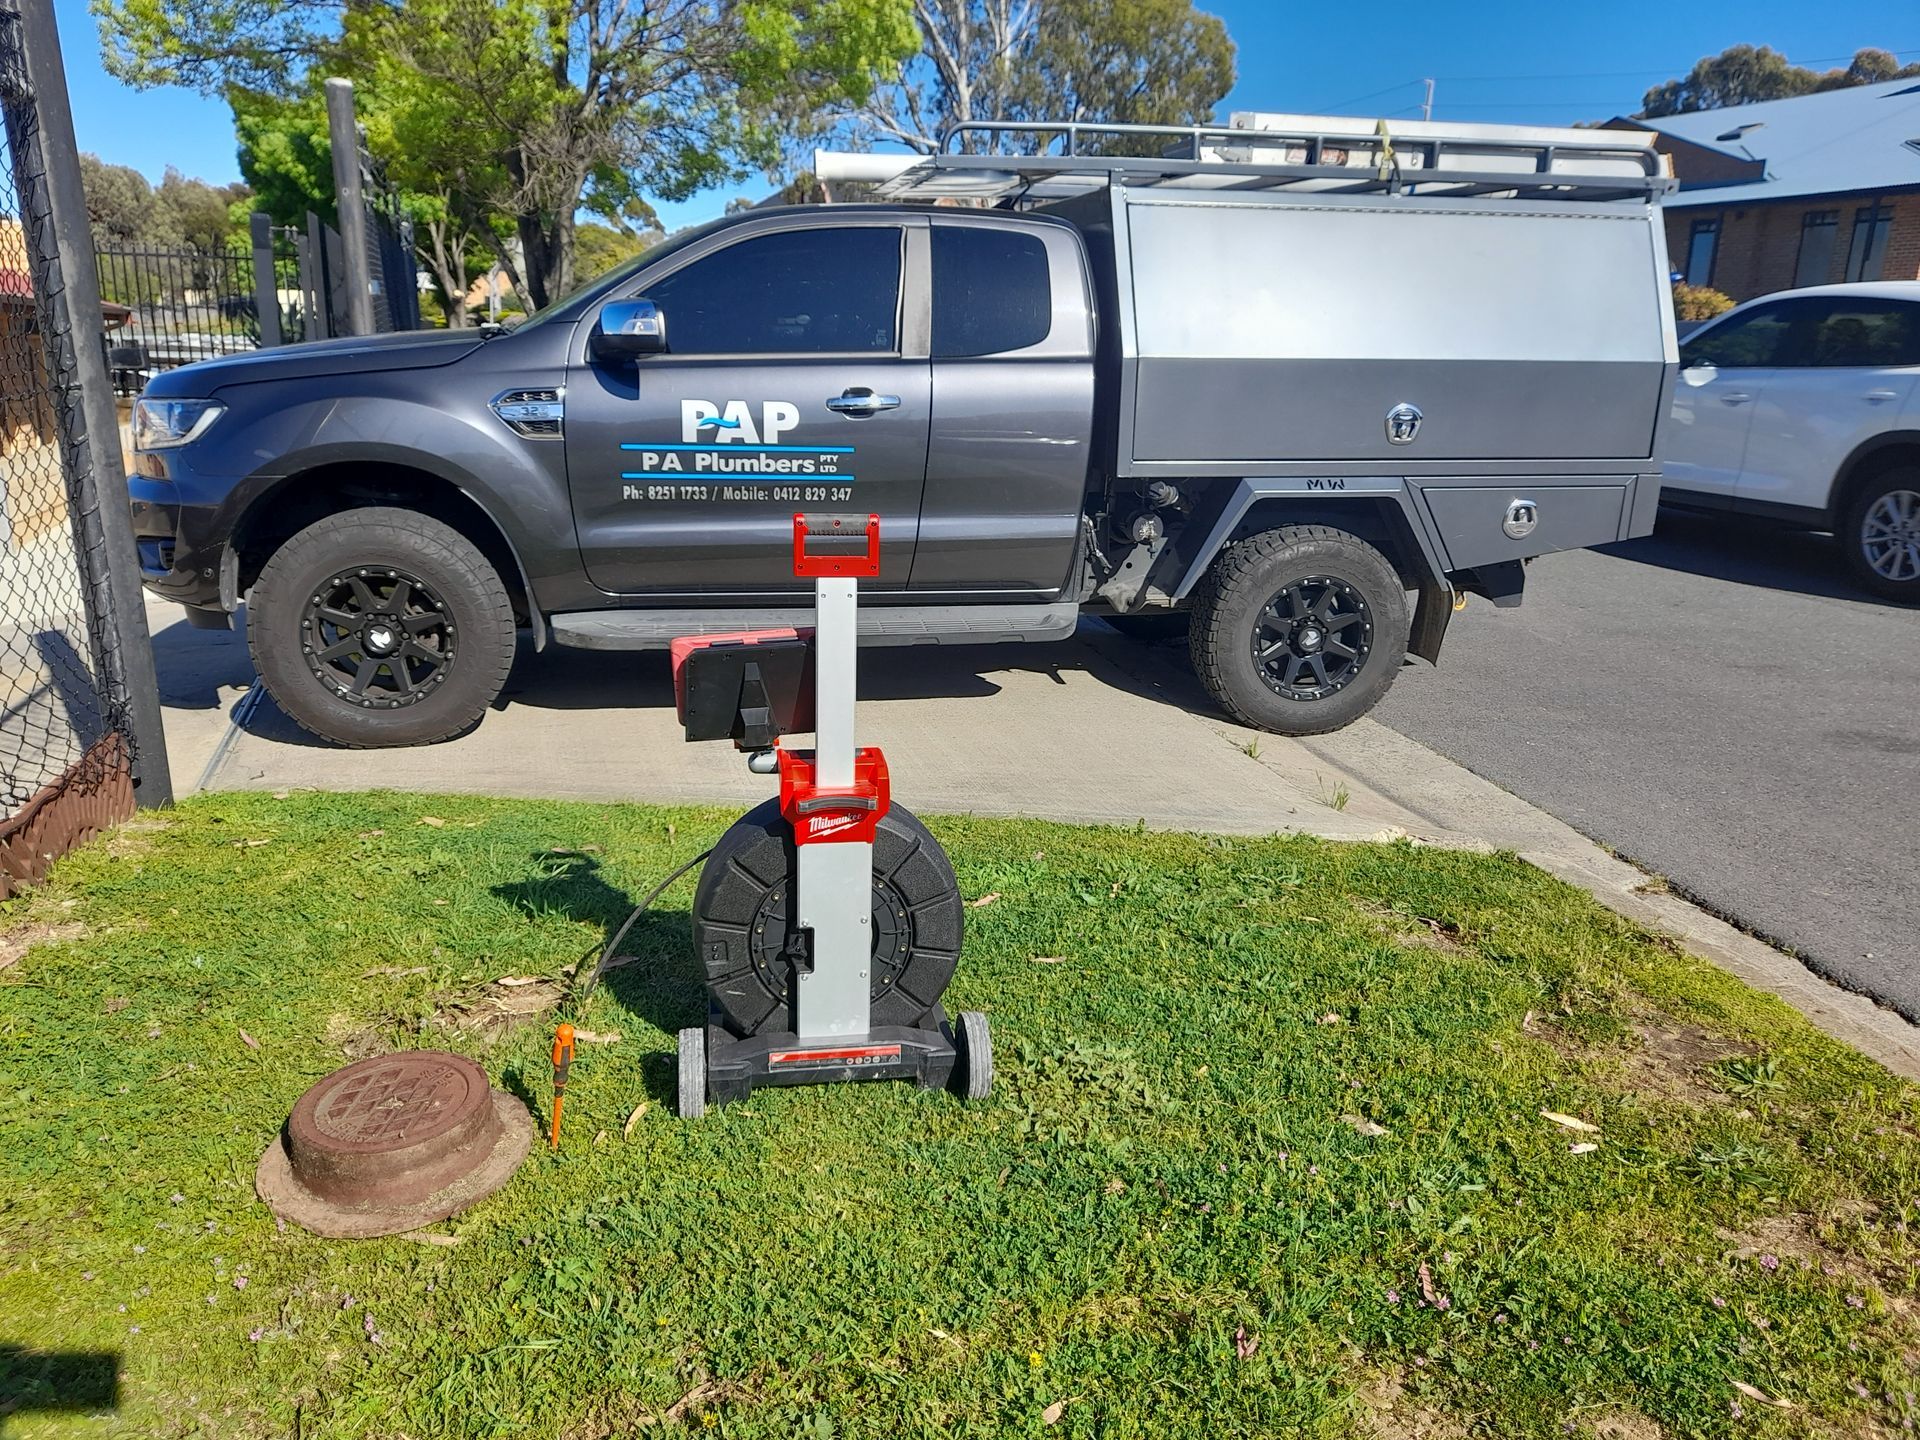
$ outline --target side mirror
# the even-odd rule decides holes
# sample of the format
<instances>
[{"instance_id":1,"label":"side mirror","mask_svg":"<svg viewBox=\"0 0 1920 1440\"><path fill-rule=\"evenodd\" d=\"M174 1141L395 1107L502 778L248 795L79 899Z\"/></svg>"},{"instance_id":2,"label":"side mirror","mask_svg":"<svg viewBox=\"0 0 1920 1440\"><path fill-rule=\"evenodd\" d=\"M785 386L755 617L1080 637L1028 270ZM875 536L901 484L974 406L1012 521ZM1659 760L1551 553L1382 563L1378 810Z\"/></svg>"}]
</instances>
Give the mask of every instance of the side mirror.
<instances>
[{"instance_id":1,"label":"side mirror","mask_svg":"<svg viewBox=\"0 0 1920 1440\"><path fill-rule=\"evenodd\" d=\"M664 352L667 348L665 319L653 302L644 298L610 301L602 306L588 346L594 358L605 360L629 360L645 355Z\"/></svg>"},{"instance_id":2,"label":"side mirror","mask_svg":"<svg viewBox=\"0 0 1920 1440\"><path fill-rule=\"evenodd\" d=\"M1703 357L1696 356L1691 358L1683 357L1680 364L1680 378L1687 384L1695 388L1711 383L1719 375L1718 367L1710 360Z\"/></svg>"}]
</instances>

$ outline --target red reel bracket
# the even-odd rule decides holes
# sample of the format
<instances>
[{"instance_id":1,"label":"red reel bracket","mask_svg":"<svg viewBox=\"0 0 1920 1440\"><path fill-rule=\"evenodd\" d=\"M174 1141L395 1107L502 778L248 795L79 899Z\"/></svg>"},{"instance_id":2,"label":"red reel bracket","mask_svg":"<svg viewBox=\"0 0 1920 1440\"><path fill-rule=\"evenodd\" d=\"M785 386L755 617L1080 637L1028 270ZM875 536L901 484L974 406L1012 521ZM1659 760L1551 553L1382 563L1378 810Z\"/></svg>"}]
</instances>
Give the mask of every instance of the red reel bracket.
<instances>
[{"instance_id":1,"label":"red reel bracket","mask_svg":"<svg viewBox=\"0 0 1920 1440\"><path fill-rule=\"evenodd\" d=\"M859 516L811 515L801 513L794 515L793 572L799 578L840 577L877 578L880 566L879 519L878 514L869 514L864 520L864 551L857 553L841 550L837 552L816 552L809 549L809 540L846 541L861 537Z\"/></svg>"},{"instance_id":2,"label":"red reel bracket","mask_svg":"<svg viewBox=\"0 0 1920 1440\"><path fill-rule=\"evenodd\" d=\"M780 779L779 810L793 832L795 845L828 842L873 842L877 826L890 807L890 781L884 756L877 747L860 747L855 753L853 785L846 787L825 788L816 784L813 754L777 749Z\"/></svg>"}]
</instances>

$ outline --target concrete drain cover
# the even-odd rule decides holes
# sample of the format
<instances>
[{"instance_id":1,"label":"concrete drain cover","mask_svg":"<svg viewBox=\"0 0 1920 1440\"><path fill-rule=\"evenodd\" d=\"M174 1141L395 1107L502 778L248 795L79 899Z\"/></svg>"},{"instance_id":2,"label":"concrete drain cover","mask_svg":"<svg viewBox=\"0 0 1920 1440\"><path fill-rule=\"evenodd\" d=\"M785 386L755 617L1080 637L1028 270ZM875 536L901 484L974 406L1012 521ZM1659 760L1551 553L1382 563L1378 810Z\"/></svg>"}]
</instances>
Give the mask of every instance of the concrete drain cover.
<instances>
[{"instance_id":1,"label":"concrete drain cover","mask_svg":"<svg viewBox=\"0 0 1920 1440\"><path fill-rule=\"evenodd\" d=\"M407 1052L360 1060L321 1079L299 1099L283 1132L261 1157L256 1176L256 1190L277 1215L314 1233L337 1238L363 1238L403 1232L455 1214L502 1187L526 1157L534 1137L530 1113L518 1099L491 1088L483 1071L468 1059L445 1052Z\"/></svg>"}]
</instances>

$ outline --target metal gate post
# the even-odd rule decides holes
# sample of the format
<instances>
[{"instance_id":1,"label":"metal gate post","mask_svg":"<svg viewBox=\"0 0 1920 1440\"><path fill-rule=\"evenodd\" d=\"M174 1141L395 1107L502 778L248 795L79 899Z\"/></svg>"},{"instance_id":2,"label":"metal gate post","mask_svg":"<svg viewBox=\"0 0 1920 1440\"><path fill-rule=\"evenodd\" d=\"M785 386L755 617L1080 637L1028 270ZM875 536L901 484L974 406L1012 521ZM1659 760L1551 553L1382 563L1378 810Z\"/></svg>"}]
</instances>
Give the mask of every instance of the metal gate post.
<instances>
[{"instance_id":1,"label":"metal gate post","mask_svg":"<svg viewBox=\"0 0 1920 1440\"><path fill-rule=\"evenodd\" d=\"M312 340L334 338L332 289L327 273L325 249L322 238L324 226L319 216L310 210L307 214L305 235L301 236L298 252L303 286L306 293L305 339Z\"/></svg>"},{"instance_id":2,"label":"metal gate post","mask_svg":"<svg viewBox=\"0 0 1920 1440\"><path fill-rule=\"evenodd\" d=\"M26 94L9 75L0 102L4 104L19 190L21 215L55 383L62 459L99 681L124 714L132 738L132 777L139 806L169 805L173 798L152 653L146 622L115 408L100 332L101 301L54 7L34 2L15 15L0 14L0 24L19 27Z\"/></svg>"},{"instance_id":3,"label":"metal gate post","mask_svg":"<svg viewBox=\"0 0 1920 1440\"><path fill-rule=\"evenodd\" d=\"M353 82L336 77L326 79L324 86L336 190L336 208L346 270L350 334L361 336L375 334L372 300L372 271L361 170L359 133L355 119Z\"/></svg>"},{"instance_id":4,"label":"metal gate post","mask_svg":"<svg viewBox=\"0 0 1920 1440\"><path fill-rule=\"evenodd\" d=\"M256 211L250 214L249 223L253 259L254 295L261 347L276 347L284 344L277 272L275 261L271 215Z\"/></svg>"}]
</instances>

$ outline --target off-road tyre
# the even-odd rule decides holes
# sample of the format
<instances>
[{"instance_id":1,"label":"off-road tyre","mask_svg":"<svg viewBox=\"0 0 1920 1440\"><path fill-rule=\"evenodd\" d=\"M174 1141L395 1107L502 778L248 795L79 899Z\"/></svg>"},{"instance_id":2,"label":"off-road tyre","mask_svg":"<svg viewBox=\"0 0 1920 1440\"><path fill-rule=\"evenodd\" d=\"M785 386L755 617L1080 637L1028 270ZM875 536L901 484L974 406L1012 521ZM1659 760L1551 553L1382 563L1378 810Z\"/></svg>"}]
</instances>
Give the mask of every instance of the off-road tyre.
<instances>
[{"instance_id":1,"label":"off-road tyre","mask_svg":"<svg viewBox=\"0 0 1920 1440\"><path fill-rule=\"evenodd\" d=\"M248 640L256 671L279 707L303 729L344 747L371 748L422 745L458 736L477 723L501 691L513 663L516 635L511 601L497 571L472 543L448 525L411 510L370 506L325 517L293 536L268 559L249 595ZM375 639L400 645L392 654L367 654ZM351 693L369 659L375 664L359 695ZM397 596L402 614L389 616L378 608ZM341 623L359 618L358 631Z\"/></svg>"},{"instance_id":2,"label":"off-road tyre","mask_svg":"<svg viewBox=\"0 0 1920 1440\"><path fill-rule=\"evenodd\" d=\"M1920 547L1920 470L1902 465L1871 478L1848 505L1838 527L1838 538L1853 578L1864 588L1884 599L1920 605L1920 558L1913 547Z\"/></svg>"},{"instance_id":3,"label":"off-road tyre","mask_svg":"<svg viewBox=\"0 0 1920 1440\"><path fill-rule=\"evenodd\" d=\"M1391 563L1375 548L1348 532L1317 525L1283 526L1243 538L1225 548L1196 587L1189 647L1194 670L1210 694L1235 720L1281 735L1306 736L1339 730L1367 713L1383 698L1405 658L1410 619L1405 587ZM1318 628L1320 671L1305 671L1287 688L1256 659L1256 628L1303 618L1280 615L1290 589L1306 596L1309 612L1322 604L1315 596L1332 592L1333 623ZM1362 656L1356 666L1332 654L1330 635ZM1340 681L1309 694L1321 674ZM1350 630L1362 635L1364 643L1338 639Z\"/></svg>"},{"instance_id":4,"label":"off-road tyre","mask_svg":"<svg viewBox=\"0 0 1920 1440\"><path fill-rule=\"evenodd\" d=\"M708 994L731 1032L741 1037L793 1029L790 998L797 967L792 919L797 859L790 829L771 798L745 815L724 833L702 870L693 905L694 950L704 970ZM911 813L894 803L880 821L873 848L872 963L869 969L872 1026L920 1025L938 1003L957 965L963 937L964 908L951 864L936 840Z\"/></svg>"}]
</instances>

